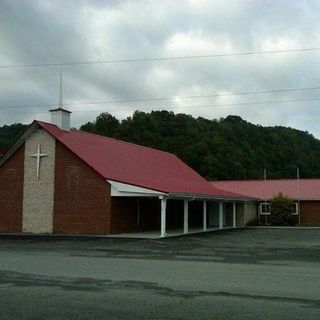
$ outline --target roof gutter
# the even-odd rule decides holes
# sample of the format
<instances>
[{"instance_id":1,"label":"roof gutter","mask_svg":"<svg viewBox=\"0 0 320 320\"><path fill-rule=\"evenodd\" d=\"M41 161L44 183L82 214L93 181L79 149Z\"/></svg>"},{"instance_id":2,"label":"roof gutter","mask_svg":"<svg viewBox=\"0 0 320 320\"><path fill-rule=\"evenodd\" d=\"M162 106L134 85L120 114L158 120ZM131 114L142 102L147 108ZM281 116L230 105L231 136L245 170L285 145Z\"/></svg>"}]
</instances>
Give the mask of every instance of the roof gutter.
<instances>
[{"instance_id":1,"label":"roof gutter","mask_svg":"<svg viewBox=\"0 0 320 320\"><path fill-rule=\"evenodd\" d=\"M199 200L216 200L230 201L239 201L246 202L259 201L259 200L254 198L230 197L217 196L203 195L190 194L182 193L168 193L167 196L168 199L185 199L190 201Z\"/></svg>"}]
</instances>

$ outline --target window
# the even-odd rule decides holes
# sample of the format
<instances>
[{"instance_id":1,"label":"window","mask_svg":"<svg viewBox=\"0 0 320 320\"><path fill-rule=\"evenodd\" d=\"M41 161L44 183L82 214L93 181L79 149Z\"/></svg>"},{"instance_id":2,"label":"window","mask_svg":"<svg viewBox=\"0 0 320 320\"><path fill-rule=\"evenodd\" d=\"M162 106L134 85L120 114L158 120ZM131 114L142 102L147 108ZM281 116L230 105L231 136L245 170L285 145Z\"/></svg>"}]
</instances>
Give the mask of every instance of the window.
<instances>
[{"instance_id":1,"label":"window","mask_svg":"<svg viewBox=\"0 0 320 320\"><path fill-rule=\"evenodd\" d=\"M295 202L293 208L292 215L298 215L298 210L299 212L298 208L298 204L299 203Z\"/></svg>"},{"instance_id":2,"label":"window","mask_svg":"<svg viewBox=\"0 0 320 320\"><path fill-rule=\"evenodd\" d=\"M269 215L271 214L270 210L271 212L270 207L270 203L266 202L264 203L260 203L260 215Z\"/></svg>"},{"instance_id":3,"label":"window","mask_svg":"<svg viewBox=\"0 0 320 320\"><path fill-rule=\"evenodd\" d=\"M267 203L263 202L264 203L260 203L260 215L270 215L271 213L271 207L270 203L266 202ZM295 202L291 213L293 214L291 215L298 215L298 203Z\"/></svg>"}]
</instances>

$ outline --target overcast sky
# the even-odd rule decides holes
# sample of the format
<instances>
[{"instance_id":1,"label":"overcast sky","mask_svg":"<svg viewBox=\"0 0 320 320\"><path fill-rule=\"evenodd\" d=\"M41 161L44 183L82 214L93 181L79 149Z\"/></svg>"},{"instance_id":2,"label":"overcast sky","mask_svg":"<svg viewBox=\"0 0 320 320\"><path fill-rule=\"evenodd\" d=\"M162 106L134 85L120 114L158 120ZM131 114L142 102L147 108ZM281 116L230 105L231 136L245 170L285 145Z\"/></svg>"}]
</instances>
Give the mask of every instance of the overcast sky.
<instances>
[{"instance_id":1,"label":"overcast sky","mask_svg":"<svg viewBox=\"0 0 320 320\"><path fill-rule=\"evenodd\" d=\"M252 1L204 1L200 0L178 1L92 1L0 0L0 66L32 64L60 63L203 55L309 48L320 48L320 1ZM251 102L315 99L320 98L320 89L248 95L229 95L234 93L316 87L320 86L320 51L293 52L194 59L64 66L64 103L72 112L72 125L76 126L94 119L101 112L108 111L120 119L130 116L134 110L166 109L211 119L225 117L230 114L237 115L251 122L264 125L285 125L308 131L320 138L320 101L255 104ZM48 106L29 107L32 105L53 105L58 103L59 91L59 66L46 67L0 68L0 125L18 122L28 123L35 119L49 121ZM172 98L172 100L147 101L119 103L83 104L87 102L93 102L153 99ZM205 98L181 98L204 95L221 95ZM230 106L216 106L222 104L242 104Z\"/></svg>"}]
</instances>

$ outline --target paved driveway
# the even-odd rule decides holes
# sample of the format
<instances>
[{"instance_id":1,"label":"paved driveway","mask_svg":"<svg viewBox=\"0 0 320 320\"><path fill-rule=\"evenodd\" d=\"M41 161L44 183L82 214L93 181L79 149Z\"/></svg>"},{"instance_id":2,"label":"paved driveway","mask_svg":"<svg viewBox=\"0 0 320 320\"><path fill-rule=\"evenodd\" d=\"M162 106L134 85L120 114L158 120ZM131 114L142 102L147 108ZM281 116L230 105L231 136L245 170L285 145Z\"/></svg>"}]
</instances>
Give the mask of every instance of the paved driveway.
<instances>
[{"instance_id":1,"label":"paved driveway","mask_svg":"<svg viewBox=\"0 0 320 320\"><path fill-rule=\"evenodd\" d=\"M0 238L0 319L153 319L320 319L320 230L270 229L245 229L162 240L130 240L118 239L82 240L17 240Z\"/></svg>"}]
</instances>

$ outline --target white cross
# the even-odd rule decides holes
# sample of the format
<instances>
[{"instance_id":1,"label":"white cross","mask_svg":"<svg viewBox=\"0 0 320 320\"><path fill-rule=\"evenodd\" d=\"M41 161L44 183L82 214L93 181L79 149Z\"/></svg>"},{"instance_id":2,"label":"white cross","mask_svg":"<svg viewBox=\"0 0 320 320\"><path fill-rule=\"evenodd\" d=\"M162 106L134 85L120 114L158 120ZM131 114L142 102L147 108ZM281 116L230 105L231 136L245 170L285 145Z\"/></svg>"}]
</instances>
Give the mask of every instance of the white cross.
<instances>
[{"instance_id":1,"label":"white cross","mask_svg":"<svg viewBox=\"0 0 320 320\"><path fill-rule=\"evenodd\" d=\"M42 157L45 157L49 155L47 154L41 154L41 148L39 143L38 146L37 153L30 156L36 158L37 160L37 180L39 180L40 172L40 162Z\"/></svg>"}]
</instances>

